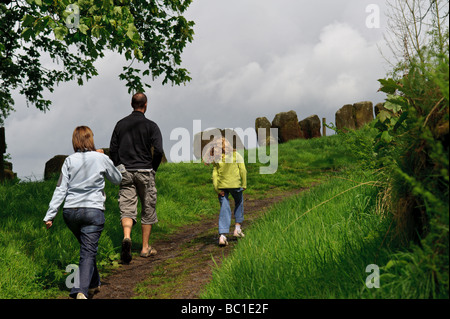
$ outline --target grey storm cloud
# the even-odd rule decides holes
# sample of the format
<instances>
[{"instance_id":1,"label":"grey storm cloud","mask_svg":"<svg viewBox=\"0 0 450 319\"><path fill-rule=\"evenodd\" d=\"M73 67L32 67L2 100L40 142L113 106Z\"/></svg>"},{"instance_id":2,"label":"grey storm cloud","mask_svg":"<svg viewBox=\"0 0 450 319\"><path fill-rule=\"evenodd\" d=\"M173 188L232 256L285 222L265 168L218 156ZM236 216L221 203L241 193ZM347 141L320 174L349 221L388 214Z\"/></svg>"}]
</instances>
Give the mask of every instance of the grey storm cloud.
<instances>
[{"instance_id":1,"label":"grey storm cloud","mask_svg":"<svg viewBox=\"0 0 450 319\"><path fill-rule=\"evenodd\" d=\"M365 100L380 102L385 97L377 91L379 78L384 77L388 70L379 49L383 44L384 19L382 15L380 28L367 28L367 6L376 4L383 15L384 0L322 0L318 1L298 0L199 0L193 2L187 13L187 18L196 21L194 42L188 45L183 54L183 64L191 73L192 81L182 86L161 86L157 79L148 92L149 108L146 115L159 125L163 134L165 152L169 155L171 146L178 141L170 141L170 134L176 127L184 127L194 135L193 120L201 120L202 130L210 127L229 128L253 128L256 117L265 116L271 121L277 112L295 110L301 119L314 114L327 118L327 122L334 122L334 114L344 104ZM72 153L71 136L74 128L79 125L91 126L97 147L108 147L111 134L116 122L131 112L130 97L125 86L117 77L125 63L124 58L108 51L103 59L97 63L99 75L81 87L73 83L62 84L51 94L45 94L54 103L49 112L43 113L31 106L27 108L23 98L16 95L16 110L5 122L7 143L14 167L20 178L42 179L46 161L55 155Z\"/></svg>"}]
</instances>

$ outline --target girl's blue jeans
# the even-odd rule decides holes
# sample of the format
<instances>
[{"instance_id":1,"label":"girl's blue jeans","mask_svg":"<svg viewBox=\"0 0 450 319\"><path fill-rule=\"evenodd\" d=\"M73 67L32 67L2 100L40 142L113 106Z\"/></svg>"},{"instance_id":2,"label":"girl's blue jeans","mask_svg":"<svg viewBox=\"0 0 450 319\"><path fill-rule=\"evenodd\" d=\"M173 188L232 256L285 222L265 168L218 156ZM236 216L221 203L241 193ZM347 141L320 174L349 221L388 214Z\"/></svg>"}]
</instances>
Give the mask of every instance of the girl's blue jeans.
<instances>
[{"instance_id":1,"label":"girl's blue jeans","mask_svg":"<svg viewBox=\"0 0 450 319\"><path fill-rule=\"evenodd\" d=\"M236 223L242 223L244 220L244 209L243 188L234 188L232 189L221 189L225 192L224 196L218 195L219 200L220 204L219 227L219 234L225 234L229 233L230 226L231 222L231 216L232 214L229 199L230 193L235 202L234 216Z\"/></svg>"},{"instance_id":2,"label":"girl's blue jeans","mask_svg":"<svg viewBox=\"0 0 450 319\"><path fill-rule=\"evenodd\" d=\"M77 239L80 244L79 277L79 286L75 286L71 289L70 296L74 298L76 297L77 293L82 292L87 298L89 288L95 288L100 286L100 278L96 263L96 258L100 236L103 230L105 221L104 213L101 209L87 208L65 208L63 211L63 215L65 222Z\"/></svg>"}]
</instances>

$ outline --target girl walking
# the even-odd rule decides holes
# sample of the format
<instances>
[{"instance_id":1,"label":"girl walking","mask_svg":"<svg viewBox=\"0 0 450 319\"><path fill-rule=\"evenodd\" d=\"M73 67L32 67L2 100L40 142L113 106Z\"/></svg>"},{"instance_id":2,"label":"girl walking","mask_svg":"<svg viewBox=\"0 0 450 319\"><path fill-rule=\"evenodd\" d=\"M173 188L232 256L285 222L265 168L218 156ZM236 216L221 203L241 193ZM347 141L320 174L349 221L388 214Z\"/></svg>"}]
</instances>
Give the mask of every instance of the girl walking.
<instances>
[{"instance_id":1,"label":"girl walking","mask_svg":"<svg viewBox=\"0 0 450 319\"><path fill-rule=\"evenodd\" d=\"M72 288L70 294L71 298L86 299L90 290L94 291L100 287L100 278L96 264L96 258L99 239L105 223L104 209L105 195L104 191L105 177L116 185L121 182L122 176L113 163L101 150L96 150L91 129L86 126L78 126L73 133L72 142L75 153L67 157L62 167L61 174L44 220L48 230L50 228L61 204L64 200L63 217L66 224L75 236L80 244L79 279L79 285Z\"/></svg>"},{"instance_id":2,"label":"girl walking","mask_svg":"<svg viewBox=\"0 0 450 319\"><path fill-rule=\"evenodd\" d=\"M235 227L233 235L236 237L245 237L241 227L244 217L244 201L243 192L247 187L247 173L243 157L234 149L226 138L223 137L216 140L206 154L210 154L205 162L213 163L213 172L212 176L214 188L217 193L220 204L220 211L218 224L219 236L219 246L222 247L228 245L227 236L230 229L232 214L229 199L230 194L233 198L235 203L234 213L235 221Z\"/></svg>"}]
</instances>

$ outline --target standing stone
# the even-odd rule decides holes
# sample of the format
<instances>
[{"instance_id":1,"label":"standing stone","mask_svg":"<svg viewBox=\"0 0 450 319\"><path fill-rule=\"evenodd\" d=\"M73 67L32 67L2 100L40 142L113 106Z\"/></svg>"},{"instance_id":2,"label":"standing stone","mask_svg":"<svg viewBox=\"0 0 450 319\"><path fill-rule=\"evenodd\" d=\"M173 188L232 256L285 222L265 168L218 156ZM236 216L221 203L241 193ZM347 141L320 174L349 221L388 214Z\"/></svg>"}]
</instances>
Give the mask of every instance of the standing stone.
<instances>
[{"instance_id":1,"label":"standing stone","mask_svg":"<svg viewBox=\"0 0 450 319\"><path fill-rule=\"evenodd\" d=\"M380 112L383 111L389 111L384 107L384 103L379 103L375 105L374 109L375 117L377 117Z\"/></svg>"},{"instance_id":2,"label":"standing stone","mask_svg":"<svg viewBox=\"0 0 450 319\"><path fill-rule=\"evenodd\" d=\"M299 125L301 129L303 136L305 139L309 139L319 137L321 137L321 123L319 118L317 115L313 115L299 122Z\"/></svg>"},{"instance_id":3,"label":"standing stone","mask_svg":"<svg viewBox=\"0 0 450 319\"><path fill-rule=\"evenodd\" d=\"M353 116L353 105L351 104L346 104L336 112L335 116L336 128L341 131L345 132L349 130L353 130L356 128L355 123Z\"/></svg>"},{"instance_id":4,"label":"standing stone","mask_svg":"<svg viewBox=\"0 0 450 319\"><path fill-rule=\"evenodd\" d=\"M361 128L366 124L371 122L374 118L373 103L369 101L363 101L365 102L360 102L356 103L353 105L355 124L356 129L360 129Z\"/></svg>"},{"instance_id":5,"label":"standing stone","mask_svg":"<svg viewBox=\"0 0 450 319\"><path fill-rule=\"evenodd\" d=\"M239 151L244 149L244 145L241 140L238 134L234 130L230 129L215 129L206 131L195 134L194 139L194 155L197 159L201 158L203 150L208 143L209 143L215 138L213 133L217 133L215 135L219 135L219 132L222 137L226 137L230 143L233 147L235 149ZM200 146L200 149L197 147ZM203 139L206 138L206 140Z\"/></svg>"},{"instance_id":6,"label":"standing stone","mask_svg":"<svg viewBox=\"0 0 450 319\"><path fill-rule=\"evenodd\" d=\"M298 123L298 119L297 115L295 111L292 110L288 112L282 112L277 114L272 122L272 128L278 129L278 138L280 143L283 143L293 139L303 138L302 132Z\"/></svg>"},{"instance_id":7,"label":"standing stone","mask_svg":"<svg viewBox=\"0 0 450 319\"><path fill-rule=\"evenodd\" d=\"M14 173L13 170L13 165L11 162L5 161L4 162L4 167L3 171L4 175L3 178L6 180L14 180L16 177L17 179L17 173Z\"/></svg>"},{"instance_id":8,"label":"standing stone","mask_svg":"<svg viewBox=\"0 0 450 319\"><path fill-rule=\"evenodd\" d=\"M7 180L13 180L17 178L17 173L14 173L12 170L8 169L5 168L4 171L4 179Z\"/></svg>"},{"instance_id":9,"label":"standing stone","mask_svg":"<svg viewBox=\"0 0 450 319\"><path fill-rule=\"evenodd\" d=\"M364 126L364 125L373 121L374 117L373 103L369 101L362 101L364 102L359 102L352 105L351 104L347 104L337 111L335 119L337 129L345 132L349 130L353 130L358 129Z\"/></svg>"},{"instance_id":10,"label":"standing stone","mask_svg":"<svg viewBox=\"0 0 450 319\"><path fill-rule=\"evenodd\" d=\"M4 168L12 171L13 169L13 164L11 162L5 161L4 162Z\"/></svg>"},{"instance_id":11,"label":"standing stone","mask_svg":"<svg viewBox=\"0 0 450 319\"><path fill-rule=\"evenodd\" d=\"M47 180L51 178L55 175L56 175L57 173L58 177L61 172L61 169L65 160L68 156L66 155L57 155L53 157L53 158L46 162L45 167L44 176L44 180Z\"/></svg>"},{"instance_id":12,"label":"standing stone","mask_svg":"<svg viewBox=\"0 0 450 319\"><path fill-rule=\"evenodd\" d=\"M258 140L259 145L265 145L267 141L267 137L268 139L270 136L270 132L271 124L269 120L265 117L258 117L255 121L255 129ZM260 140L259 131L260 128L265 129L266 132L265 137L263 140Z\"/></svg>"}]
</instances>

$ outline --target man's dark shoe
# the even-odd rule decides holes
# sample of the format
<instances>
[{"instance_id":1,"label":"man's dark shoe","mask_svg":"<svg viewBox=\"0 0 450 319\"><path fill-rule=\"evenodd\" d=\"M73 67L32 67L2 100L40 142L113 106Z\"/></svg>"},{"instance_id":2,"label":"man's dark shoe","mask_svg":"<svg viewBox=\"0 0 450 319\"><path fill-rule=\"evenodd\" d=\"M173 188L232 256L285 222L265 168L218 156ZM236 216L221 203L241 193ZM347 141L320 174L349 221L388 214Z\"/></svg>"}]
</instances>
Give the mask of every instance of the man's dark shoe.
<instances>
[{"instance_id":1,"label":"man's dark shoe","mask_svg":"<svg viewBox=\"0 0 450 319\"><path fill-rule=\"evenodd\" d=\"M128 264L130 263L132 259L131 250L131 239L127 238L126 238L122 241L121 260L123 264Z\"/></svg>"}]
</instances>

